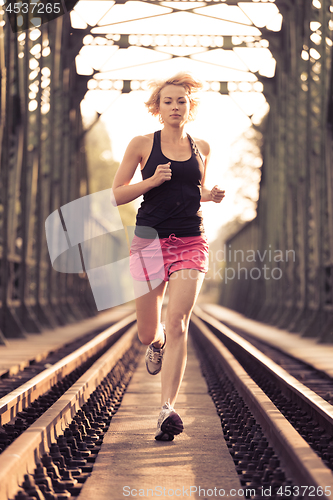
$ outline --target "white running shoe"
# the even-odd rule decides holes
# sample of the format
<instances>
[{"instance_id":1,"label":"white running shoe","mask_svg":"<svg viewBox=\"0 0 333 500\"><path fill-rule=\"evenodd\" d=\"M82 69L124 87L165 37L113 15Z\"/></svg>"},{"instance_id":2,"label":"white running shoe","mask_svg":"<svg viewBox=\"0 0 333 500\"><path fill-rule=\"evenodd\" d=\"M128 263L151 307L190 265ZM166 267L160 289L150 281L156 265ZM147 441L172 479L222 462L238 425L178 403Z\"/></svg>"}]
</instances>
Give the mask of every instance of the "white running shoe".
<instances>
[{"instance_id":1,"label":"white running shoe","mask_svg":"<svg viewBox=\"0 0 333 500\"><path fill-rule=\"evenodd\" d=\"M176 413L173 407L167 402L163 405L158 419L157 428L155 439L161 441L172 441L174 438L174 436L180 434L184 428L182 420L178 413Z\"/></svg>"},{"instance_id":2,"label":"white running shoe","mask_svg":"<svg viewBox=\"0 0 333 500\"><path fill-rule=\"evenodd\" d=\"M164 344L161 348L157 348L150 344L147 349L145 357L146 367L149 374L154 375L158 374L161 370L162 366L162 362L165 348L165 341L164 339ZM163 324L164 338L165 339L165 328Z\"/></svg>"}]
</instances>

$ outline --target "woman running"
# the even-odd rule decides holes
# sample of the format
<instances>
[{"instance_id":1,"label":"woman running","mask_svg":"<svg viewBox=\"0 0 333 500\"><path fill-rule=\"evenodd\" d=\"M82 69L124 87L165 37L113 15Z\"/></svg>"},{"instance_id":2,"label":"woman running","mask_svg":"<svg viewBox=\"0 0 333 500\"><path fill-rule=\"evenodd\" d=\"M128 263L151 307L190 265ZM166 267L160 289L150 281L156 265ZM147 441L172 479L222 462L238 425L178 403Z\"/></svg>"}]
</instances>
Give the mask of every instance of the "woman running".
<instances>
[{"instance_id":1,"label":"woman running","mask_svg":"<svg viewBox=\"0 0 333 500\"><path fill-rule=\"evenodd\" d=\"M179 73L175 77L151 84L152 93L146 105L151 114L160 118L163 128L157 132L133 138L127 148L114 180L113 191L117 205L125 204L143 195L143 201L137 213L135 235L132 242L130 264L132 277L137 285L146 286L145 292L136 293L136 306L139 341L148 346L145 359L148 372L154 376L161 371L161 407L155 440L170 441L183 430L183 422L174 407L185 369L187 357L187 336L190 316L208 268L208 245L204 230L199 201L212 201L220 204L225 193L216 186L211 189L205 187L206 168L210 154L209 144L205 140L193 139L185 132L185 124L194 118L198 102L193 96L203 85L188 73ZM169 284L169 296L164 325L161 324L161 311L168 280ZM134 184L130 184L139 163L143 180Z\"/></svg>"}]
</instances>

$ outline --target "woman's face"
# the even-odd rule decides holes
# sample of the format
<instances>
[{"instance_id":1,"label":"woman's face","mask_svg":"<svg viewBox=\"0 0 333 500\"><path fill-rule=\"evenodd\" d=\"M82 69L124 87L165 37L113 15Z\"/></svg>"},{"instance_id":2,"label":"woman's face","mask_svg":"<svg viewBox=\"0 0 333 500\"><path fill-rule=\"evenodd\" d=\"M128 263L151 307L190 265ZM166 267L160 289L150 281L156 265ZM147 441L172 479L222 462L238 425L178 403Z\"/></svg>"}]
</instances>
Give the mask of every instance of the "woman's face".
<instances>
[{"instance_id":1,"label":"woman's face","mask_svg":"<svg viewBox=\"0 0 333 500\"><path fill-rule=\"evenodd\" d=\"M174 126L184 125L188 120L190 109L190 103L189 98L183 86L173 85L168 85L161 89L160 95L160 99L159 110L163 123L167 123Z\"/></svg>"}]
</instances>

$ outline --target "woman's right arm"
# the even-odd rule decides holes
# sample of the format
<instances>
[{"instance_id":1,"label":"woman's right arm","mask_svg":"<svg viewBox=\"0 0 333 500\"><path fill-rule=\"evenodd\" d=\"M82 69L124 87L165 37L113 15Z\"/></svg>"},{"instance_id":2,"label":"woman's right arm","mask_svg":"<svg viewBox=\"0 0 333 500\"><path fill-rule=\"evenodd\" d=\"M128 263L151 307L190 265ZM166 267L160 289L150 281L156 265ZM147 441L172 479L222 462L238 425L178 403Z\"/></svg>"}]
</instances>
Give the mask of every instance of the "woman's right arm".
<instances>
[{"instance_id":1,"label":"woman's right arm","mask_svg":"<svg viewBox=\"0 0 333 500\"><path fill-rule=\"evenodd\" d=\"M143 137L135 137L129 144L124 155L123 161L121 163L115 176L112 189L117 205L125 204L130 202L144 194L151 189L161 184L165 181L171 179L171 170L169 164L163 165L158 165L153 176L134 184L130 184L138 165L142 160L142 142L148 139Z\"/></svg>"}]
</instances>

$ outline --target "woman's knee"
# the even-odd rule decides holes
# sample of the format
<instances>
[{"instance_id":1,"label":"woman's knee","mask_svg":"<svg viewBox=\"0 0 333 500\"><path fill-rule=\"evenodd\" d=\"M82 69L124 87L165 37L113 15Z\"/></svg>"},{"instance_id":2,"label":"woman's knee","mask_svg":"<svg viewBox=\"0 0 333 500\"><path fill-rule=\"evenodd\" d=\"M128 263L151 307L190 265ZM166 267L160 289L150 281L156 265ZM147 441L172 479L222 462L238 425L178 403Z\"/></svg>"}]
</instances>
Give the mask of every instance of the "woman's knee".
<instances>
[{"instance_id":1,"label":"woman's knee","mask_svg":"<svg viewBox=\"0 0 333 500\"><path fill-rule=\"evenodd\" d=\"M168 317L168 329L167 336L169 335L175 338L181 337L185 335L186 335L188 326L188 321L186 317L185 318L183 314L177 313L171 313Z\"/></svg>"}]
</instances>

